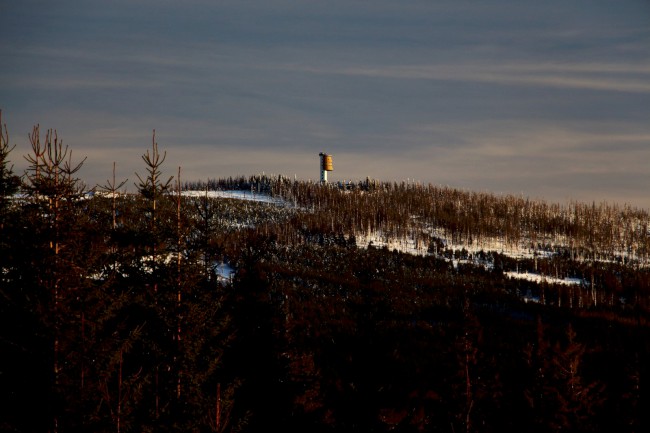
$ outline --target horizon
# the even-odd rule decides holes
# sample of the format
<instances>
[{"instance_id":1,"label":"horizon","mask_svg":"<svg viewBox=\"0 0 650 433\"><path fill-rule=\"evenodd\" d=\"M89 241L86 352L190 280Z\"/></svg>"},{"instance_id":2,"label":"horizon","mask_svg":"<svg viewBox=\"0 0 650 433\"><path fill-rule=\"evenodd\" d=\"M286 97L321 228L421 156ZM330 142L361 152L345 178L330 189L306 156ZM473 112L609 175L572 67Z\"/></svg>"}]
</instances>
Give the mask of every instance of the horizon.
<instances>
[{"instance_id":1,"label":"horizon","mask_svg":"<svg viewBox=\"0 0 650 433\"><path fill-rule=\"evenodd\" d=\"M564 207L577 203L601 205L613 205L621 208L627 206L637 209L650 212L650 205L647 207L639 206L629 202L603 199L584 200L568 197L564 200L554 200L539 196L526 195L523 191L519 193L508 191L496 191L438 183L408 177L391 179L383 179L370 176L362 176L357 178L335 179L328 178L327 184L332 185L350 182L357 184L367 180L374 181L384 184L415 184L427 187L446 188L463 192L491 195L498 198L511 196L549 204L558 204ZM161 169L161 173L164 178L174 178L171 185L174 190L178 176L178 169L181 168L181 184L206 182L241 178L248 179L255 176L264 176L271 178L282 176L288 179L294 179L300 182L320 183L318 175L306 178L284 173L268 173L264 171L253 173L236 173L198 178L186 178L182 166L173 167L165 161ZM128 194L137 194L137 176L146 175L146 167L143 162L141 167L132 173L121 176L116 166L116 184L125 181L124 186L118 190ZM86 160L78 174L79 179L87 191L97 190L111 182L112 168L103 181L88 183L83 175ZM22 177L26 174L27 164L24 157L28 154L20 155L21 162L18 167L14 159L17 147L9 155L9 166L13 166L14 174ZM73 159L71 163L79 163L83 157L79 159ZM144 149L139 156L140 157L149 149ZM316 164L314 171L318 170L320 164ZM161 154L165 153L166 149L160 149ZM181 189L185 191L194 191L190 189ZM336 171L329 171L329 176ZM43 133L41 138L45 138Z\"/></svg>"},{"instance_id":2,"label":"horizon","mask_svg":"<svg viewBox=\"0 0 650 433\"><path fill-rule=\"evenodd\" d=\"M88 158L78 176L90 185L106 183L116 162L116 176L132 185L136 174L145 170L141 157L151 146L153 129L161 152L168 152L163 172L174 177L180 165L182 180L204 180L269 173L305 180L318 180L318 152L333 154L335 171L329 173L330 182L371 178L386 182L415 181L470 191L519 196L556 203L605 202L650 210L650 43L650 3L644 1L546 2L499 0L488 5L465 1L362 2L272 1L177 2L144 0L111 2L66 0L52 4L28 0L0 5L0 50L7 66L0 71L0 109L15 149L9 156L17 174L22 174L30 148L27 136L35 125L54 130L73 153L73 162Z\"/></svg>"}]
</instances>

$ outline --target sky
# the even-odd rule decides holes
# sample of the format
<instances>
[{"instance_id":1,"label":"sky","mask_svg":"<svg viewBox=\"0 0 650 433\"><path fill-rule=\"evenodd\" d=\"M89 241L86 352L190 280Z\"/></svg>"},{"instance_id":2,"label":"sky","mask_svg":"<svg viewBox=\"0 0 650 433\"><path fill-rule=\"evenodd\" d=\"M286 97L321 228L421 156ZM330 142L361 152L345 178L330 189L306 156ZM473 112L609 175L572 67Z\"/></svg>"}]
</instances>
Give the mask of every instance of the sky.
<instances>
[{"instance_id":1,"label":"sky","mask_svg":"<svg viewBox=\"0 0 650 433\"><path fill-rule=\"evenodd\" d=\"M473 191L514 195L554 202L608 202L650 208L650 0L473 0L318 0L111 0L0 0L0 109L15 148L10 156L16 172L23 173L30 148L28 135L37 123L43 132L51 127L73 152L73 162L88 157L78 175L90 186L107 183L115 161L117 179L128 179L129 188L146 171L141 156L152 146L153 130L160 150L168 153L162 172L175 176L180 166L182 181L264 173L318 180L318 152L333 154L334 168L329 181L366 179L428 183Z\"/></svg>"}]
</instances>

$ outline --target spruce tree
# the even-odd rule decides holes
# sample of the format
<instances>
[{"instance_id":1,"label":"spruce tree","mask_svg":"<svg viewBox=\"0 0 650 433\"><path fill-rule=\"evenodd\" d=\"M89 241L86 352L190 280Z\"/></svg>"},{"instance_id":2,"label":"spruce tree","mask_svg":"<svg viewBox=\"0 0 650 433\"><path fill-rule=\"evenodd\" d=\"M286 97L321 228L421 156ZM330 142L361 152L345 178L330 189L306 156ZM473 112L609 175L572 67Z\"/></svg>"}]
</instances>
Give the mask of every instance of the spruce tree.
<instances>
[{"instance_id":1,"label":"spruce tree","mask_svg":"<svg viewBox=\"0 0 650 433\"><path fill-rule=\"evenodd\" d=\"M40 363L32 357L33 340L28 337L32 332L36 314L30 314L26 298L22 292L20 279L22 256L16 249L16 244L20 239L18 231L21 226L21 200L16 194L19 190L20 178L14 174L9 157L15 146L10 146L8 128L2 121L0 110L0 354L0 404L0 430L28 430L36 426L37 422L27 422L19 416L20 410L30 401L29 388L43 386L43 378L38 374ZM31 371L35 373L21 379L21 371Z\"/></svg>"},{"instance_id":2,"label":"spruce tree","mask_svg":"<svg viewBox=\"0 0 650 433\"><path fill-rule=\"evenodd\" d=\"M2 112L0 109L0 230L4 229L5 224L10 205L14 195L18 192L20 184L20 179L13 171L13 166L10 165L9 155L16 145L10 147L9 140L9 134L6 124L2 124ZM5 239L4 232L2 230L3 235L0 239Z\"/></svg>"},{"instance_id":3,"label":"spruce tree","mask_svg":"<svg viewBox=\"0 0 650 433\"><path fill-rule=\"evenodd\" d=\"M75 176L85 162L72 163L72 151L62 143L55 130L48 130L42 142L38 124L29 136L32 152L25 157L29 164L22 187L25 194L20 211L21 225L13 248L20 263L17 274L16 287L25 297L25 306L38 324L34 329L36 340L33 347L34 355L44 360L43 368L49 369L48 379L44 389L47 400L47 414L43 419L49 419L49 429L54 432L79 422L70 414L74 409L75 396L80 395L80 353L82 349L78 338L81 330L80 322L84 292L90 281L87 277L88 246L84 235L90 231L84 225L85 214L81 199L85 185Z\"/></svg>"}]
</instances>

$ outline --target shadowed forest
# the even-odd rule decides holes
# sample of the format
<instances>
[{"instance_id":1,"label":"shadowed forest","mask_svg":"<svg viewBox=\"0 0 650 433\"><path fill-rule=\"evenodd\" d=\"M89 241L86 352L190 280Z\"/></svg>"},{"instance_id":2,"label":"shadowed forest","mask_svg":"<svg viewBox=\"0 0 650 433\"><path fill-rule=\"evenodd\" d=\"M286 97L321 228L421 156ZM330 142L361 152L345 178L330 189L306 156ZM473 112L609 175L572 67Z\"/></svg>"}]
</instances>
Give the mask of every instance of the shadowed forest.
<instances>
[{"instance_id":1,"label":"shadowed forest","mask_svg":"<svg viewBox=\"0 0 650 433\"><path fill-rule=\"evenodd\" d=\"M650 240L648 211L606 203L569 203L565 205L414 183L387 183L368 179L342 185L323 185L274 175L182 182L181 169L169 170L155 140L143 149L141 173L129 181L114 176L103 185L89 187L82 182L83 160L75 161L54 130L30 132L31 153L16 156L5 125L0 138L0 431L31 432L430 432L645 432L650 426ZM239 190L271 199L265 202L212 196L217 191ZM14 173L11 159L25 157L30 165L25 173Z\"/></svg>"}]
</instances>

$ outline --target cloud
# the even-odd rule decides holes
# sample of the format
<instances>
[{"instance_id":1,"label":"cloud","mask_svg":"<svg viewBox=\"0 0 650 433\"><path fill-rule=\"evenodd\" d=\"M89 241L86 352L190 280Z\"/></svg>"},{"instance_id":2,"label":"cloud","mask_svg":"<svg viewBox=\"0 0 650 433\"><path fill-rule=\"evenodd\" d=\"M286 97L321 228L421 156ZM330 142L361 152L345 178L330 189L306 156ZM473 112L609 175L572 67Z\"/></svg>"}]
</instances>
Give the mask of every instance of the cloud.
<instances>
[{"instance_id":1,"label":"cloud","mask_svg":"<svg viewBox=\"0 0 650 433\"><path fill-rule=\"evenodd\" d=\"M308 73L356 76L405 80L429 80L460 81L484 83L495 83L504 85L539 86L586 89L604 91L634 92L650 93L650 64L575 64L551 65L544 63L538 65L530 63L498 65L479 63L458 64L413 65L372 67L346 67L338 69L323 67L302 67L293 65L279 68L294 71L298 69ZM595 77L594 74L606 74L610 76ZM632 75L641 75L639 78Z\"/></svg>"}]
</instances>

